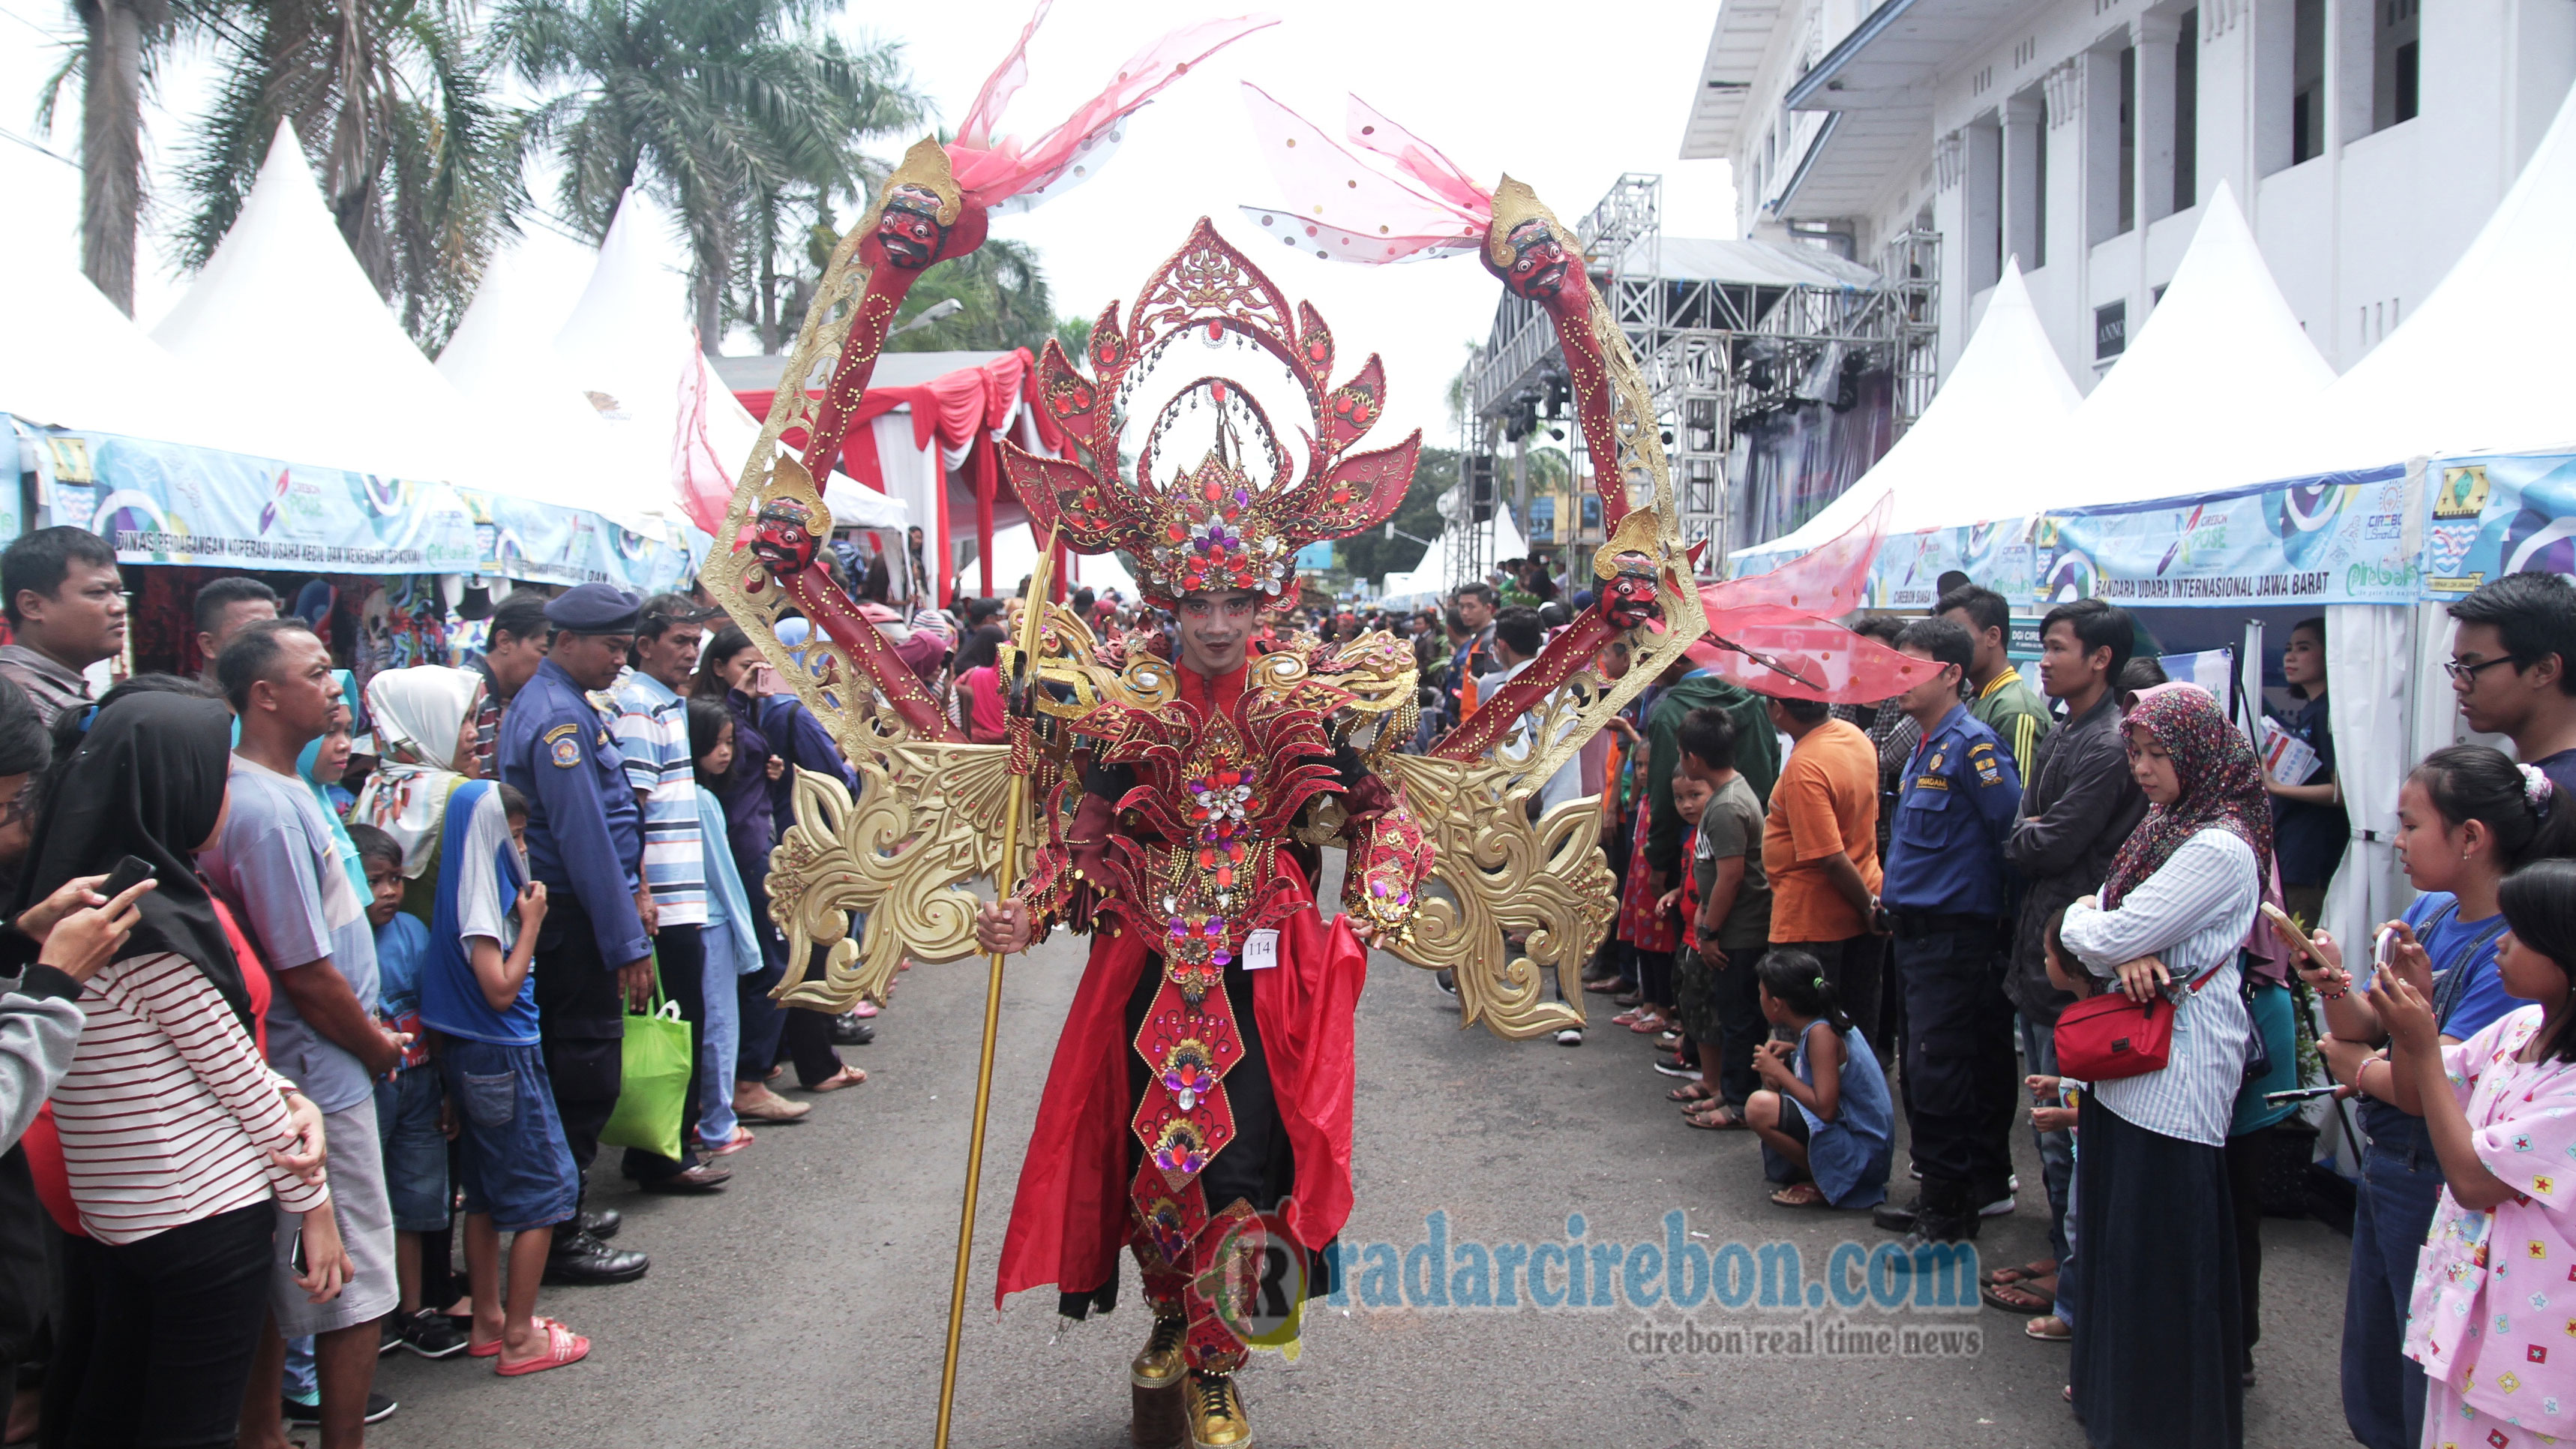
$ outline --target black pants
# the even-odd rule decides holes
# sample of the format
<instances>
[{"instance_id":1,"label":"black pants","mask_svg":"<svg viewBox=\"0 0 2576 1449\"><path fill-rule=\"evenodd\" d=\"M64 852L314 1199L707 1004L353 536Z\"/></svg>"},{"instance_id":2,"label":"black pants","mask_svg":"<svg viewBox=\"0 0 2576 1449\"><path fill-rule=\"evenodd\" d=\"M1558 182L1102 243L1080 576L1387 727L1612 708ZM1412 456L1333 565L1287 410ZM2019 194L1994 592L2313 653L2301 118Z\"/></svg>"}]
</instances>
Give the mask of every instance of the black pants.
<instances>
[{"instance_id":1,"label":"black pants","mask_svg":"<svg viewBox=\"0 0 2576 1449\"><path fill-rule=\"evenodd\" d=\"M619 989L616 965L605 961L597 945L590 918L568 891L559 903L550 895L548 913L539 937L532 967L545 1065L577 1175L586 1172L598 1154L600 1134L612 1114L621 1088L624 1004Z\"/></svg>"},{"instance_id":2,"label":"black pants","mask_svg":"<svg viewBox=\"0 0 2576 1449\"><path fill-rule=\"evenodd\" d=\"M2231 1197L2231 1224L2237 1255L2240 1324L2249 1367L2250 1351L2260 1338L2260 1284L2262 1261L2261 1174L2272 1136L2267 1129L2230 1137L2222 1150Z\"/></svg>"},{"instance_id":3,"label":"black pants","mask_svg":"<svg viewBox=\"0 0 2576 1449\"><path fill-rule=\"evenodd\" d=\"M678 1005L682 1019L691 1025L693 1042L703 1048L706 1018L704 982L705 958L700 925L662 925L652 939L662 992L668 1000ZM691 1074L680 1120L680 1157L675 1161L633 1147L625 1150L622 1165L623 1174L638 1181L652 1181L678 1174L699 1165L692 1144L700 1116L703 1049L691 1052Z\"/></svg>"},{"instance_id":4,"label":"black pants","mask_svg":"<svg viewBox=\"0 0 2576 1449\"><path fill-rule=\"evenodd\" d=\"M1719 1041L1701 1044L1703 1069L1715 1064L1717 1089L1726 1104L1741 1107L1761 1084L1752 1063L1756 1047L1770 1034L1770 1025L1760 1009L1757 967L1765 951L1760 947L1749 946L1729 951L1729 964L1721 969L1711 965L1711 991L1719 1021Z\"/></svg>"},{"instance_id":5,"label":"black pants","mask_svg":"<svg viewBox=\"0 0 2576 1449\"><path fill-rule=\"evenodd\" d=\"M766 889L767 874L765 862L756 876L749 869L742 872L765 961L762 971L737 978L740 1042L737 1075L740 1081L761 1082L780 1060L793 1060L799 1084L810 1088L840 1071L843 1065L831 1040L831 1015L808 1008L784 1006L768 995L785 978L788 942L769 916ZM818 947L809 966L809 980L819 976L825 951Z\"/></svg>"},{"instance_id":6,"label":"black pants","mask_svg":"<svg viewBox=\"0 0 2576 1449\"><path fill-rule=\"evenodd\" d=\"M1884 947L1878 936L1862 935L1844 940L1816 942L1773 942L1772 950L1801 950L1815 957L1827 982L1834 987L1842 1008L1864 1035L1875 1042L1879 1028L1878 1009Z\"/></svg>"},{"instance_id":7,"label":"black pants","mask_svg":"<svg viewBox=\"0 0 2576 1449\"><path fill-rule=\"evenodd\" d=\"M147 1449L216 1449L235 1443L253 1356L267 1313L276 1211L264 1201L120 1246L84 1237L66 1240L66 1301L45 1397L46 1441L86 1449L116 1445Z\"/></svg>"},{"instance_id":8,"label":"black pants","mask_svg":"<svg viewBox=\"0 0 2576 1449\"><path fill-rule=\"evenodd\" d=\"M1669 1011L1675 1004L1672 952L1639 949L1634 952L1640 993L1645 1004Z\"/></svg>"},{"instance_id":9,"label":"black pants","mask_svg":"<svg viewBox=\"0 0 2576 1449\"><path fill-rule=\"evenodd\" d=\"M2003 932L1999 924L1944 917L1939 925L1912 933L1900 928L1895 951L1903 991L1908 1030L1904 1063L1912 1154L1925 1179L1968 1185L1981 1193L1979 1204L2000 1195L2011 1173L2009 1139L2017 1101L2012 1006L2001 990Z\"/></svg>"}]
</instances>

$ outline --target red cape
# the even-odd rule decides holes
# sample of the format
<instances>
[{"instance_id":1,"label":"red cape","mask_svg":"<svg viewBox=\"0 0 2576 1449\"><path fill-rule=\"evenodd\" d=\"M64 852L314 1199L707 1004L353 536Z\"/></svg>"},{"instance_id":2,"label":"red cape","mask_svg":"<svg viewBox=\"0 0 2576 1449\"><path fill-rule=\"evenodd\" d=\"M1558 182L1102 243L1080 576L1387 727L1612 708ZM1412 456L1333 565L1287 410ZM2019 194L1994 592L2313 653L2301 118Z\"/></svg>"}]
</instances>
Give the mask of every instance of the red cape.
<instances>
[{"instance_id":1,"label":"red cape","mask_svg":"<svg viewBox=\"0 0 2576 1449\"><path fill-rule=\"evenodd\" d=\"M1045 1087L1006 1231L995 1298L1050 1284L1070 1293L1090 1293L1111 1280L1129 1236L1130 1044L1123 1016L1140 971L1154 965L1142 932L1130 927L1114 936L1095 931L1089 961L1067 1016ZM1254 1015L1297 1170L1287 1227L1309 1249L1319 1248L1340 1232L1353 1204L1350 1169L1355 1072L1354 1017L1368 964L1365 951L1347 921L1337 917L1328 927L1311 905L1282 923L1277 968L1252 973ZM1277 865L1303 893L1312 891L1294 862L1282 853Z\"/></svg>"}]
</instances>

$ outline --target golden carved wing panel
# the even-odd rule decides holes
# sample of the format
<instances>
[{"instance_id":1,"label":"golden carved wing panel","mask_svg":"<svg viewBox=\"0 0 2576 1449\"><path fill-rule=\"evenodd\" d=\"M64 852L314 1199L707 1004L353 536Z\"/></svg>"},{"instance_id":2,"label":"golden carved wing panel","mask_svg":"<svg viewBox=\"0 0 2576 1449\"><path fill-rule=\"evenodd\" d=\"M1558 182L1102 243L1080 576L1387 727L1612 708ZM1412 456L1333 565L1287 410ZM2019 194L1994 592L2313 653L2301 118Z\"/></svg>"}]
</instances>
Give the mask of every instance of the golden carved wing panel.
<instances>
[{"instance_id":1,"label":"golden carved wing panel","mask_svg":"<svg viewBox=\"0 0 2576 1449\"><path fill-rule=\"evenodd\" d=\"M775 994L785 1003L841 1012L861 998L882 1002L901 957L944 962L975 953L973 923L980 898L961 887L998 867L1011 776L1008 746L902 742L853 760L862 785L855 804L837 778L799 770L793 792L794 819L773 854L771 915L788 937L789 973ZM821 978L808 980L807 964L814 946L828 948ZM866 916L859 941L849 938L848 923L854 910Z\"/></svg>"},{"instance_id":2,"label":"golden carved wing panel","mask_svg":"<svg viewBox=\"0 0 2576 1449\"><path fill-rule=\"evenodd\" d=\"M1524 1039L1584 1025L1580 1005L1543 1000L1543 966L1569 976L1591 957L1616 910L1616 885L1598 848L1598 800L1587 798L1560 804L1532 824L1526 815L1527 790L1515 787L1511 770L1486 762L1458 762L1417 755L1392 755L1381 766L1403 786L1435 851L1433 875L1448 894L1426 895L1408 928L1389 948L1418 967L1452 970L1461 1002L1462 1026L1480 1021L1500 1037Z\"/></svg>"}]
</instances>

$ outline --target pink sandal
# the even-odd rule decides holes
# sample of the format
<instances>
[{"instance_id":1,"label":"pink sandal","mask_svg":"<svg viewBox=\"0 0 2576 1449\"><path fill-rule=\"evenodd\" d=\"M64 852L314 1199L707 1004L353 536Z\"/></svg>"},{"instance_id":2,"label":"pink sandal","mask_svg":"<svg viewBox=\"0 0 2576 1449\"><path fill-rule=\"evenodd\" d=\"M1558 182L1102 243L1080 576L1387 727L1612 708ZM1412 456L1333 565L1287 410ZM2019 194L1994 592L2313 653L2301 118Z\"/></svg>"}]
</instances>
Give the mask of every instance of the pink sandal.
<instances>
[{"instance_id":1,"label":"pink sandal","mask_svg":"<svg viewBox=\"0 0 2576 1449\"><path fill-rule=\"evenodd\" d=\"M496 1358L501 1354L504 1340L498 1338L484 1343L471 1343L469 1333L468 1356L478 1358ZM539 1328L561 1328L566 1327L558 1321L542 1315L535 1315L531 1321Z\"/></svg>"},{"instance_id":2,"label":"pink sandal","mask_svg":"<svg viewBox=\"0 0 2576 1449\"><path fill-rule=\"evenodd\" d=\"M546 1334L546 1349L538 1356L514 1365L506 1362L496 1363L496 1374L500 1376L519 1376L541 1372L578 1362L587 1356L591 1346L589 1338L574 1333L557 1320L541 1318L536 1321Z\"/></svg>"}]
</instances>

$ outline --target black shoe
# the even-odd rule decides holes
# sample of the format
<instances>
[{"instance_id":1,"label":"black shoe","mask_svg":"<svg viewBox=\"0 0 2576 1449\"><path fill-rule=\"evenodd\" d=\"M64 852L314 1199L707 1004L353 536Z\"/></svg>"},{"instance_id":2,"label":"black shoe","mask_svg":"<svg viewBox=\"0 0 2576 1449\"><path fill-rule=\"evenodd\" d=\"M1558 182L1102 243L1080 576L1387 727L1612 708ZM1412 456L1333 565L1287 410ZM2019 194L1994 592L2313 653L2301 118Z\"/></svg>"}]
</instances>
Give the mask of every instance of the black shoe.
<instances>
[{"instance_id":1,"label":"black shoe","mask_svg":"<svg viewBox=\"0 0 2576 1449\"><path fill-rule=\"evenodd\" d=\"M836 1045L863 1045L871 1043L875 1038L875 1032L871 1023L862 1020L852 1013L844 1013L833 1018L831 1040Z\"/></svg>"},{"instance_id":2,"label":"black shoe","mask_svg":"<svg viewBox=\"0 0 2576 1449\"><path fill-rule=\"evenodd\" d=\"M1445 969L1435 972L1435 983L1444 993L1454 998L1459 994L1451 971Z\"/></svg>"},{"instance_id":3,"label":"black shoe","mask_svg":"<svg viewBox=\"0 0 2576 1449\"><path fill-rule=\"evenodd\" d=\"M1926 1179L1921 1197L1915 1207L1913 1231L1906 1237L1905 1246L1909 1251L1929 1243L1950 1243L1971 1240L1977 1236L1982 1222L1968 1184L1958 1180Z\"/></svg>"},{"instance_id":4,"label":"black shoe","mask_svg":"<svg viewBox=\"0 0 2576 1449\"><path fill-rule=\"evenodd\" d=\"M582 1210L576 1223L579 1231L603 1242L615 1238L622 1226L622 1216L618 1210L611 1208Z\"/></svg>"},{"instance_id":5,"label":"black shoe","mask_svg":"<svg viewBox=\"0 0 2576 1449\"><path fill-rule=\"evenodd\" d=\"M587 1234L578 1232L554 1242L548 1258L543 1281L552 1285L602 1285L632 1281L643 1276L649 1267L649 1258L643 1253L615 1249Z\"/></svg>"},{"instance_id":6,"label":"black shoe","mask_svg":"<svg viewBox=\"0 0 2576 1449\"><path fill-rule=\"evenodd\" d=\"M1669 1056L1659 1055L1653 1059L1653 1067L1657 1072L1668 1076L1696 1080L1701 1076L1700 1069L1695 1063L1685 1062L1677 1055Z\"/></svg>"},{"instance_id":7,"label":"black shoe","mask_svg":"<svg viewBox=\"0 0 2576 1449\"><path fill-rule=\"evenodd\" d=\"M394 1327L393 1344L426 1359L438 1360L448 1358L464 1351L468 1345L468 1339L452 1327L446 1316L424 1308L406 1318L398 1314L387 1318L388 1327Z\"/></svg>"},{"instance_id":8,"label":"black shoe","mask_svg":"<svg viewBox=\"0 0 2576 1449\"><path fill-rule=\"evenodd\" d=\"M307 1405L282 1395L282 1412L286 1425L301 1427L316 1427L323 1421L319 1404ZM370 1392L362 1422L369 1425L379 1423L391 1417L399 1407L398 1401L381 1392Z\"/></svg>"},{"instance_id":9,"label":"black shoe","mask_svg":"<svg viewBox=\"0 0 2576 1449\"><path fill-rule=\"evenodd\" d=\"M1923 1196L1918 1192L1910 1202L1900 1205L1890 1202L1883 1202L1872 1209L1872 1222L1882 1230L1898 1233L1909 1233L1915 1230L1918 1217L1923 1205Z\"/></svg>"}]
</instances>

